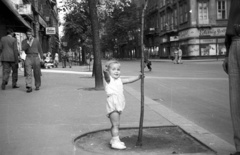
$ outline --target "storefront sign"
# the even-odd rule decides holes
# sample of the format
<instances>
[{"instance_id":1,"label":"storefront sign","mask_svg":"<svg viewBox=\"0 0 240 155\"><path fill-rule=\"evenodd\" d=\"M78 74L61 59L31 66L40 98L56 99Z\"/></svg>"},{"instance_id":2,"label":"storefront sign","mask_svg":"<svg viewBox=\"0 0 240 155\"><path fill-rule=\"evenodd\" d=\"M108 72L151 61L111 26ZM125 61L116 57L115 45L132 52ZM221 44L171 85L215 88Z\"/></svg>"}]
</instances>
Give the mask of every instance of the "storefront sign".
<instances>
[{"instance_id":1,"label":"storefront sign","mask_svg":"<svg viewBox=\"0 0 240 155\"><path fill-rule=\"evenodd\" d=\"M46 27L46 34L48 35L52 35L56 34L56 30L55 27Z\"/></svg>"},{"instance_id":2,"label":"storefront sign","mask_svg":"<svg viewBox=\"0 0 240 155\"><path fill-rule=\"evenodd\" d=\"M20 4L18 7L18 13L22 15L31 15L32 13L31 4Z\"/></svg>"},{"instance_id":3,"label":"storefront sign","mask_svg":"<svg viewBox=\"0 0 240 155\"><path fill-rule=\"evenodd\" d=\"M225 36L226 30L225 26L224 28L203 28L199 30L200 34L200 36Z\"/></svg>"},{"instance_id":4,"label":"storefront sign","mask_svg":"<svg viewBox=\"0 0 240 155\"><path fill-rule=\"evenodd\" d=\"M199 35L199 30L196 28L193 28L179 32L179 39L183 39L191 37L198 37Z\"/></svg>"},{"instance_id":5,"label":"storefront sign","mask_svg":"<svg viewBox=\"0 0 240 155\"><path fill-rule=\"evenodd\" d=\"M179 37L177 36L170 36L170 41L178 41L179 39Z\"/></svg>"},{"instance_id":6,"label":"storefront sign","mask_svg":"<svg viewBox=\"0 0 240 155\"><path fill-rule=\"evenodd\" d=\"M199 44L199 39L192 39L188 41L188 44Z\"/></svg>"},{"instance_id":7,"label":"storefront sign","mask_svg":"<svg viewBox=\"0 0 240 155\"><path fill-rule=\"evenodd\" d=\"M203 44L216 43L216 39L200 39L200 43Z\"/></svg>"}]
</instances>

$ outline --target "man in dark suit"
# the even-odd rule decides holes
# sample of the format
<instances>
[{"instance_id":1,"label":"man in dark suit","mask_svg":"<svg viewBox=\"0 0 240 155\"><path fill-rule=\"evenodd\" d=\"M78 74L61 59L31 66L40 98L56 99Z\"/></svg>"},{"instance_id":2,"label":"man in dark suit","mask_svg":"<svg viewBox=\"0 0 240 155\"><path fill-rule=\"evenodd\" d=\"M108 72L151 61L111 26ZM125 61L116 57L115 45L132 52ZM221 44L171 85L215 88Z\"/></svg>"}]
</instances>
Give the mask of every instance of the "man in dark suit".
<instances>
[{"instance_id":1,"label":"man in dark suit","mask_svg":"<svg viewBox=\"0 0 240 155\"><path fill-rule=\"evenodd\" d=\"M240 4L240 0L231 0L231 4L229 13L228 24L226 32L225 42L226 48L226 55L225 59L223 63L223 67L224 71L228 74L229 78L229 91L230 105L230 109L233 127L234 135L234 139L236 150L236 152L230 155L240 155L240 10L239 12Z\"/></svg>"},{"instance_id":2,"label":"man in dark suit","mask_svg":"<svg viewBox=\"0 0 240 155\"><path fill-rule=\"evenodd\" d=\"M8 29L7 32L7 36L2 37L1 40L0 47L0 51L2 55L1 58L3 69L3 73L2 84L1 86L2 90L5 90L5 88L8 82L10 73L12 68L12 88L20 88L17 86L18 74L18 56L17 41L13 36L14 33L12 29Z\"/></svg>"},{"instance_id":3,"label":"man in dark suit","mask_svg":"<svg viewBox=\"0 0 240 155\"><path fill-rule=\"evenodd\" d=\"M32 91L32 78L34 76L35 82L35 90L39 90L41 85L41 66L40 66L43 56L43 54L41 46L39 40L33 37L33 34L31 30L30 30L26 32L27 38L28 39L23 40L22 43L22 50L24 50L26 54L25 66L26 72L26 83L27 93L33 92ZM33 72L33 76L32 75L32 70Z\"/></svg>"}]
</instances>

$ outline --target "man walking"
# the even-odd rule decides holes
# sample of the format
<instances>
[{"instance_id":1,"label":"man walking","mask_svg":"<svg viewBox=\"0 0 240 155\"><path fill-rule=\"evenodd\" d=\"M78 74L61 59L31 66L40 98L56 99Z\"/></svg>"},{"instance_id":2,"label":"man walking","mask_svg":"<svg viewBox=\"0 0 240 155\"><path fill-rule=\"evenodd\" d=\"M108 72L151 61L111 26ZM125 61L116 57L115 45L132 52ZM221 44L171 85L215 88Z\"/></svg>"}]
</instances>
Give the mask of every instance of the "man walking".
<instances>
[{"instance_id":1,"label":"man walking","mask_svg":"<svg viewBox=\"0 0 240 155\"><path fill-rule=\"evenodd\" d=\"M66 50L62 50L61 54L62 58L62 68L65 68L66 67L67 55L68 54L64 51Z\"/></svg>"},{"instance_id":2,"label":"man walking","mask_svg":"<svg viewBox=\"0 0 240 155\"><path fill-rule=\"evenodd\" d=\"M12 88L19 88L19 86L17 86L18 74L18 56L17 41L13 36L14 33L12 29L8 29L7 32L7 36L5 36L1 38L0 49L2 65L3 69L3 74L2 83L1 87L4 91L9 79L9 75L12 68Z\"/></svg>"},{"instance_id":3,"label":"man walking","mask_svg":"<svg viewBox=\"0 0 240 155\"><path fill-rule=\"evenodd\" d=\"M73 52L71 50L70 48L67 54L68 61L69 67L70 69L72 66L73 56Z\"/></svg>"},{"instance_id":4,"label":"man walking","mask_svg":"<svg viewBox=\"0 0 240 155\"><path fill-rule=\"evenodd\" d=\"M24 50L26 54L25 66L26 72L26 83L27 93L33 92L32 91L32 78L34 76L35 81L35 85L36 89L34 90L39 90L41 85L41 70L40 61L42 61L43 55L42 49L38 39L34 38L31 30L30 30L26 32L27 38L28 39L23 40L22 43L22 50ZM33 76L32 75L32 70L33 72Z\"/></svg>"},{"instance_id":5,"label":"man walking","mask_svg":"<svg viewBox=\"0 0 240 155\"><path fill-rule=\"evenodd\" d=\"M178 64L178 53L179 55L178 51L179 52L177 48L175 48L174 53L174 64Z\"/></svg>"},{"instance_id":6,"label":"man walking","mask_svg":"<svg viewBox=\"0 0 240 155\"><path fill-rule=\"evenodd\" d=\"M229 91L230 105L230 109L233 127L234 133L234 140L236 149L235 153L230 155L240 155L240 14L239 10L240 6L240 0L231 0L231 4L229 13L228 24L226 32L225 42L226 48L226 56L224 61L223 66L224 71L228 74L229 78Z\"/></svg>"},{"instance_id":7,"label":"man walking","mask_svg":"<svg viewBox=\"0 0 240 155\"><path fill-rule=\"evenodd\" d=\"M182 50L180 48L179 46L177 50L178 50L178 64L182 64Z\"/></svg>"}]
</instances>

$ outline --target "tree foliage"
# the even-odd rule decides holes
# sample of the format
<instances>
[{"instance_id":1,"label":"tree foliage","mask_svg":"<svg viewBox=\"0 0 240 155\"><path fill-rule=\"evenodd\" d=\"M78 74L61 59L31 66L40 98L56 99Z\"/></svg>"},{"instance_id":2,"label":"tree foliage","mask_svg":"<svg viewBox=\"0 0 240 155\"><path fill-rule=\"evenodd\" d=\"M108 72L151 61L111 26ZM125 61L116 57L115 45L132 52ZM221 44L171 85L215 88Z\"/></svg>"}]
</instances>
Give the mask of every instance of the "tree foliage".
<instances>
[{"instance_id":1,"label":"tree foliage","mask_svg":"<svg viewBox=\"0 0 240 155\"><path fill-rule=\"evenodd\" d=\"M122 2L119 8L119 5L113 5L114 7L113 11L109 13L105 23L105 32L102 41L102 47L107 51L113 51L114 47L120 45L125 44L130 40L134 39L134 37L136 33L139 28L139 18L137 14L137 8L134 4L127 1L122 0L121 2Z\"/></svg>"},{"instance_id":2,"label":"tree foliage","mask_svg":"<svg viewBox=\"0 0 240 155\"><path fill-rule=\"evenodd\" d=\"M92 39L90 38L92 37L91 30L91 25L89 12L88 5L87 1L82 0L82 1L79 2L75 0L67 0L63 6L59 9L59 11L63 11L65 12L64 21L64 37L68 42L68 48L74 48L77 46L91 46Z\"/></svg>"}]
</instances>

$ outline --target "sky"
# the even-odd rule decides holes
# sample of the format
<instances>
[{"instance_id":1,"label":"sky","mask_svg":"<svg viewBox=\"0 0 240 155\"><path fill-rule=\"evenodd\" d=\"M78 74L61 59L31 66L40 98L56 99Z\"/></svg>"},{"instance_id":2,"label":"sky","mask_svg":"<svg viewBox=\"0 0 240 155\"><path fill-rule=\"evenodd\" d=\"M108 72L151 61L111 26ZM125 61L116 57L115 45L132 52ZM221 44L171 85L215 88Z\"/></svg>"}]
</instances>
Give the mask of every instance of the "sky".
<instances>
[{"instance_id":1,"label":"sky","mask_svg":"<svg viewBox=\"0 0 240 155\"><path fill-rule=\"evenodd\" d=\"M61 12L57 15L59 15L59 21L61 24L64 22L63 17L64 17L64 13L62 12ZM63 26L61 25L59 28L59 34L61 38L63 35ZM61 1L65 1L63 0L57 0L57 6L58 8L62 6L63 3L58 3Z\"/></svg>"}]
</instances>

